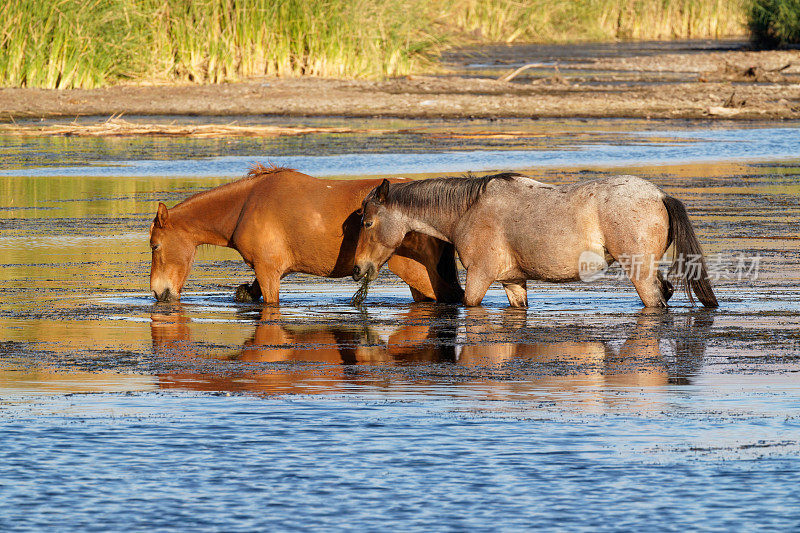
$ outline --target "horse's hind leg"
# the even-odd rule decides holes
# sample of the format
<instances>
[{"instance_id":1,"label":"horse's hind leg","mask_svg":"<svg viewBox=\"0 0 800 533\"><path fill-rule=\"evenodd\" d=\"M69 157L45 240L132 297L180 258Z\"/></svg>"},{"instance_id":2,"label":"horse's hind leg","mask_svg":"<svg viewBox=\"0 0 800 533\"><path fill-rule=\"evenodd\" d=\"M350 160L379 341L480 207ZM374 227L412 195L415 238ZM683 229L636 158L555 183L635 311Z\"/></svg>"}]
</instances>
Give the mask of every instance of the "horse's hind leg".
<instances>
[{"instance_id":1,"label":"horse's hind leg","mask_svg":"<svg viewBox=\"0 0 800 533\"><path fill-rule=\"evenodd\" d=\"M388 264L389 269L397 275L409 286L414 302L431 301L435 300L435 295L433 287L433 281L429 275L428 269L422 264L416 260L402 255L395 254L389 259Z\"/></svg>"},{"instance_id":2,"label":"horse's hind leg","mask_svg":"<svg viewBox=\"0 0 800 533\"><path fill-rule=\"evenodd\" d=\"M453 245L421 234L411 234L402 242L404 243L389 260L388 267L405 282L409 285L414 301L460 302L464 295L459 284Z\"/></svg>"},{"instance_id":3,"label":"horse's hind leg","mask_svg":"<svg viewBox=\"0 0 800 533\"><path fill-rule=\"evenodd\" d=\"M528 302L526 281L524 280L518 283L502 283L508 298L510 306L519 308L522 307L528 307Z\"/></svg>"},{"instance_id":4,"label":"horse's hind leg","mask_svg":"<svg viewBox=\"0 0 800 533\"><path fill-rule=\"evenodd\" d=\"M638 266L622 265L634 285L645 307L666 307L669 296L671 296L671 284L665 285L665 281L658 270L655 261L649 264L645 264Z\"/></svg>"},{"instance_id":5,"label":"horse's hind leg","mask_svg":"<svg viewBox=\"0 0 800 533\"><path fill-rule=\"evenodd\" d=\"M480 305L485 295L495 278L494 276L490 275L484 270L473 266L467 269L466 284L464 298L464 304L469 307L472 307Z\"/></svg>"},{"instance_id":6,"label":"horse's hind leg","mask_svg":"<svg viewBox=\"0 0 800 533\"><path fill-rule=\"evenodd\" d=\"M423 293L411 286L409 288L414 302L431 302L435 301L435 299L427 296Z\"/></svg>"},{"instance_id":7,"label":"horse's hind leg","mask_svg":"<svg viewBox=\"0 0 800 533\"><path fill-rule=\"evenodd\" d=\"M606 248L609 254L618 262L634 285L645 307L665 307L671 291L670 286L658 272L658 263L667 247L669 224L668 216L660 196L655 196L637 199L624 196L617 199L606 206L601 216Z\"/></svg>"}]
</instances>

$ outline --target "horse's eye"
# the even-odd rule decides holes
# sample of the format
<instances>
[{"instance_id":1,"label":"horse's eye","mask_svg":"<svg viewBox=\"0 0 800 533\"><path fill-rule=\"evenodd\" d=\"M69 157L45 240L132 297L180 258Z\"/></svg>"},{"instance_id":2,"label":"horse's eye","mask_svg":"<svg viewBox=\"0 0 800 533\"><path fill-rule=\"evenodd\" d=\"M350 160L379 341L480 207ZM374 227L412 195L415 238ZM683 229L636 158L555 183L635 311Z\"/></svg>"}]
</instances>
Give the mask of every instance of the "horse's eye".
<instances>
[{"instance_id":1,"label":"horse's eye","mask_svg":"<svg viewBox=\"0 0 800 533\"><path fill-rule=\"evenodd\" d=\"M373 226L373 221L365 221L363 224L364 228L369 228Z\"/></svg>"},{"instance_id":2,"label":"horse's eye","mask_svg":"<svg viewBox=\"0 0 800 533\"><path fill-rule=\"evenodd\" d=\"M160 244L151 244L151 247L152 251L156 251L160 246Z\"/></svg>"}]
</instances>

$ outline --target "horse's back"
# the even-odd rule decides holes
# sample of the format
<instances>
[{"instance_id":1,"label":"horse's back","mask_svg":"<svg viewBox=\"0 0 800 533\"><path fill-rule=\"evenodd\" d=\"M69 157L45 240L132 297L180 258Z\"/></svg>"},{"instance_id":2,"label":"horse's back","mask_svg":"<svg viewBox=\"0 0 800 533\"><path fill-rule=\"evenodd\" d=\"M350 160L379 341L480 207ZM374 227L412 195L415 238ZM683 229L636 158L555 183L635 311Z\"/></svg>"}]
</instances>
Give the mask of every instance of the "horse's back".
<instances>
[{"instance_id":1,"label":"horse's back","mask_svg":"<svg viewBox=\"0 0 800 533\"><path fill-rule=\"evenodd\" d=\"M489 250L496 254L501 267L500 280L519 278L569 281L577 276L578 250L586 250L597 237L596 209L591 208L593 194L587 189L572 185L560 186L545 184L529 178L519 177L512 180L492 184L478 206L465 220L463 234L475 237L474 241L461 245L474 250L486 249L486 243L491 243Z\"/></svg>"},{"instance_id":2,"label":"horse's back","mask_svg":"<svg viewBox=\"0 0 800 533\"><path fill-rule=\"evenodd\" d=\"M623 201L627 199L633 201L661 201L664 195L663 191L649 181L632 175L620 175L586 182L588 186L596 190L603 202L614 202Z\"/></svg>"},{"instance_id":3,"label":"horse's back","mask_svg":"<svg viewBox=\"0 0 800 533\"><path fill-rule=\"evenodd\" d=\"M284 170L267 174L256 178L260 181L253 187L247 206L254 209L266 210L283 205L294 207L304 201L306 196L319 188L318 179L293 170Z\"/></svg>"},{"instance_id":4,"label":"horse's back","mask_svg":"<svg viewBox=\"0 0 800 533\"><path fill-rule=\"evenodd\" d=\"M584 220L589 213L600 213L606 211L635 211L639 206L662 202L664 193L652 183L639 177L628 175L621 175L556 186L542 183L528 178L518 178L513 185L514 189L509 197L517 207L538 213L544 219L555 217L564 222L571 220L576 223Z\"/></svg>"},{"instance_id":5,"label":"horse's back","mask_svg":"<svg viewBox=\"0 0 800 533\"><path fill-rule=\"evenodd\" d=\"M235 234L238 238L240 247L244 242L254 239L260 241L264 239L283 237L284 226L296 223L304 215L303 211L306 195L314 189L314 178L292 170L280 170L255 177L258 181L253 187L242 208Z\"/></svg>"}]
</instances>

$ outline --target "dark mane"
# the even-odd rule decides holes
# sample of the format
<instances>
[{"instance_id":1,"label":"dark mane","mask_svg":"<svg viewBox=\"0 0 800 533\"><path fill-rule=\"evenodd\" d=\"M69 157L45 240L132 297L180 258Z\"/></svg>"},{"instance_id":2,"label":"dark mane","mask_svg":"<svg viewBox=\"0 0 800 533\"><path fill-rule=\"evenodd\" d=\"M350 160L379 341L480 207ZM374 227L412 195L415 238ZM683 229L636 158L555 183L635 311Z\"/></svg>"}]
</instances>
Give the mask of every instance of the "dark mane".
<instances>
[{"instance_id":1,"label":"dark mane","mask_svg":"<svg viewBox=\"0 0 800 533\"><path fill-rule=\"evenodd\" d=\"M426 213L446 211L462 214L475 203L485 191L489 183L496 180L509 181L516 177L525 177L521 174L512 172L506 172L482 177L476 177L470 173L462 177L444 177L401 183L394 183L389 186L387 197L387 204L396 205L415 210L420 213Z\"/></svg>"}]
</instances>

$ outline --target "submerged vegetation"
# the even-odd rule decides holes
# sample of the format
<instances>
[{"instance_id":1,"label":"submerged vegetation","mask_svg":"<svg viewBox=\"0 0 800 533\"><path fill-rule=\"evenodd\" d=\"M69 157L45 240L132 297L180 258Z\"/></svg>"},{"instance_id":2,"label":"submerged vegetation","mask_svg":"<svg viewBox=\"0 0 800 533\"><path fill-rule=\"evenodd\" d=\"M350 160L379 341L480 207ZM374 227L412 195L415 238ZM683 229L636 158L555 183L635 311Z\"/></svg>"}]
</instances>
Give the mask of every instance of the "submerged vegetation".
<instances>
[{"instance_id":1,"label":"submerged vegetation","mask_svg":"<svg viewBox=\"0 0 800 533\"><path fill-rule=\"evenodd\" d=\"M94 87L132 80L139 82L220 82L261 75L355 77L380 77L420 72L434 64L434 59L444 45L471 42L563 42L632 39L711 38L743 34L746 0L578 0L570 3L551 0L412 0L403 3L390 0L43 0L11 0L0 7L0 85L53 88Z\"/></svg>"}]
</instances>

